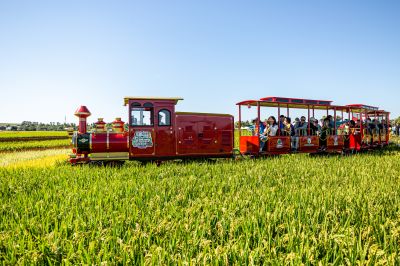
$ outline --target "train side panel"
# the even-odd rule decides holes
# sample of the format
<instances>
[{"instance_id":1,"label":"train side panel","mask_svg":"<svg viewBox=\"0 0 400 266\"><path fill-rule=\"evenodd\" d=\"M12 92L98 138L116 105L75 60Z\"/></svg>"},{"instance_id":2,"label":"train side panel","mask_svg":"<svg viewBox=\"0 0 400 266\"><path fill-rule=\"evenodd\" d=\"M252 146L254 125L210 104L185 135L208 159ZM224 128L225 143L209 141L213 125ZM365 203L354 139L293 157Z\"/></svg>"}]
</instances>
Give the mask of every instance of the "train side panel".
<instances>
[{"instance_id":1,"label":"train side panel","mask_svg":"<svg viewBox=\"0 0 400 266\"><path fill-rule=\"evenodd\" d=\"M187 113L177 112L175 117L176 125L176 157L231 157L233 153L234 139L234 118L230 115L191 113Z\"/></svg>"}]
</instances>

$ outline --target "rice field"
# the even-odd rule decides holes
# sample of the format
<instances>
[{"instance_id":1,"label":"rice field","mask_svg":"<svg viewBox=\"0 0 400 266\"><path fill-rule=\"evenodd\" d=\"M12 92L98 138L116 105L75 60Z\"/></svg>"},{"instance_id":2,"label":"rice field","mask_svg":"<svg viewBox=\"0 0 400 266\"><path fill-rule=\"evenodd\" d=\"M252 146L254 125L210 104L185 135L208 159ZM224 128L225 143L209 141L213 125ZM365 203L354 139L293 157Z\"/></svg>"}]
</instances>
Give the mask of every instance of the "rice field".
<instances>
[{"instance_id":1,"label":"rice field","mask_svg":"<svg viewBox=\"0 0 400 266\"><path fill-rule=\"evenodd\" d=\"M69 146L70 142L67 132L63 131L40 131L14 132L4 131L0 133L0 153L9 152L21 151L34 150L41 150L59 148L64 147L64 148Z\"/></svg>"},{"instance_id":2,"label":"rice field","mask_svg":"<svg viewBox=\"0 0 400 266\"><path fill-rule=\"evenodd\" d=\"M27 139L34 137L53 137L55 136L64 137L68 136L66 131L0 131L0 139L7 138L29 138Z\"/></svg>"},{"instance_id":3,"label":"rice field","mask_svg":"<svg viewBox=\"0 0 400 266\"><path fill-rule=\"evenodd\" d=\"M28 152L24 153L25 159L11 159L4 154L0 158L9 162L0 167L0 263L5 264L123 264L194 265L293 264L352 265L357 264L400 265L400 152L396 145L386 150L351 156L327 156L287 155L269 159L219 160L215 162L166 163L158 167L149 163L146 167L131 161L119 168L84 166L72 167L64 162L65 150L57 152L44 151L39 158ZM23 165L38 159L50 160L54 157L61 156L46 165Z\"/></svg>"},{"instance_id":4,"label":"rice field","mask_svg":"<svg viewBox=\"0 0 400 266\"><path fill-rule=\"evenodd\" d=\"M53 148L68 147L70 143L70 139L63 139L59 140L58 139L54 140L50 140L30 141L18 141L4 142L0 142L0 152L8 152L30 150L36 150Z\"/></svg>"},{"instance_id":5,"label":"rice field","mask_svg":"<svg viewBox=\"0 0 400 266\"><path fill-rule=\"evenodd\" d=\"M37 151L38 150L32 151L24 151L9 153L0 153L0 167L15 168L25 168L34 167L41 168L46 167L53 166L57 163L61 162L65 162L65 161L70 151L71 150L63 148L64 149L49 149Z\"/></svg>"}]
</instances>

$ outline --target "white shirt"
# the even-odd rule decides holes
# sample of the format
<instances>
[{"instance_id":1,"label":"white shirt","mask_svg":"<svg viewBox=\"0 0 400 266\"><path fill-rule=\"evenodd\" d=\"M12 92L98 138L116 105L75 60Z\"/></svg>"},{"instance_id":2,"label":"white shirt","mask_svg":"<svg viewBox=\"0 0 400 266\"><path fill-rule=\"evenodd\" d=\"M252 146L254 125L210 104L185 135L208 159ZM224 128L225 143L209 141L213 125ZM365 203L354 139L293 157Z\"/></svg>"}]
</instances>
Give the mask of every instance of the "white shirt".
<instances>
[{"instance_id":1,"label":"white shirt","mask_svg":"<svg viewBox=\"0 0 400 266\"><path fill-rule=\"evenodd\" d=\"M274 125L272 126L268 126L269 134L267 135L272 136L276 136L278 129L278 125Z\"/></svg>"}]
</instances>

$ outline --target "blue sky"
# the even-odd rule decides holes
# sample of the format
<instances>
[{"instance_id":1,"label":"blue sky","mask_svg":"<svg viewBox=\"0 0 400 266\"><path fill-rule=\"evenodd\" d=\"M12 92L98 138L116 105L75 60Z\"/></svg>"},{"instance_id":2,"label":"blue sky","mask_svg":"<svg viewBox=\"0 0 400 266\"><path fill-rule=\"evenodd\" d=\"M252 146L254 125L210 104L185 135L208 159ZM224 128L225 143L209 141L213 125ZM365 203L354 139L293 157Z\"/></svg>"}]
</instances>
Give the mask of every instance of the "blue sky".
<instances>
[{"instance_id":1,"label":"blue sky","mask_svg":"<svg viewBox=\"0 0 400 266\"><path fill-rule=\"evenodd\" d=\"M332 100L337 104L362 103L379 106L392 112L393 116L400 116L400 1L343 0L327 1L314 0L296 1L173 1L10 1L2 0L0 4L0 122L19 122L26 120L47 122L52 121L76 121L73 113L80 104L87 105L93 114L89 122L103 116L107 122L118 116L127 117L127 110L122 105L124 96L179 96L186 99L176 107L181 111L237 113L236 102L246 99L255 99L272 95L291 97Z\"/></svg>"}]
</instances>

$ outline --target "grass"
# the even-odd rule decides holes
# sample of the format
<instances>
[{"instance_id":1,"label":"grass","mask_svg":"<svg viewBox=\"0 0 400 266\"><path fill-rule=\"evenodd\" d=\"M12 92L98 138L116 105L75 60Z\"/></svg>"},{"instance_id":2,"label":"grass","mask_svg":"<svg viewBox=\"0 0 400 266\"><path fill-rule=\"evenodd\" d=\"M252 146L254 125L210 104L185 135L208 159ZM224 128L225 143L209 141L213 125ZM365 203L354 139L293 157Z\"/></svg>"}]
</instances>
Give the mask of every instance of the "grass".
<instances>
[{"instance_id":1,"label":"grass","mask_svg":"<svg viewBox=\"0 0 400 266\"><path fill-rule=\"evenodd\" d=\"M41 168L36 167L20 168L0 167L0 260L5 264L56 264L60 263L81 264L208 264L319 264L399 264L400 250L400 152L394 147L384 151L345 157L341 156L312 157L305 155L287 155L269 159L249 160L219 160L214 163L197 162L185 164L179 163L167 163L157 167L151 164L143 166L129 161L123 168L95 167L86 166L74 167L58 162Z\"/></svg>"}]
</instances>

